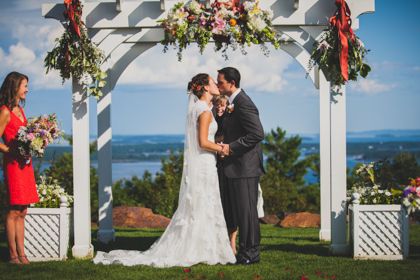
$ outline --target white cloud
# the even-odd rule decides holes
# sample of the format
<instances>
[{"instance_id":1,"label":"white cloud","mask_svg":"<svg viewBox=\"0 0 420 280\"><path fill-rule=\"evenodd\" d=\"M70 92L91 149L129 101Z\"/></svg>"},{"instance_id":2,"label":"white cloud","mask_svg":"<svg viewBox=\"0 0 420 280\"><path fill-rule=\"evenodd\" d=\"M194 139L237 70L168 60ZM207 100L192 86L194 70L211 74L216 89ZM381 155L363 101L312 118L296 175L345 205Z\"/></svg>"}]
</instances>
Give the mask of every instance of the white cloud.
<instances>
[{"instance_id":1,"label":"white cloud","mask_svg":"<svg viewBox=\"0 0 420 280\"><path fill-rule=\"evenodd\" d=\"M47 51L51 50L55 43L54 39L60 35L63 29L59 22L45 19L41 16L40 5L41 1L28 3L28 6L22 4L18 4L14 7L7 7L8 12L2 10L2 16L0 22L6 29L10 30L10 37L6 39L9 44L7 49L0 49L0 62L3 66L0 70L0 75L4 76L11 71L19 71L29 76L30 82L30 88L45 89L58 89L62 88L61 79L55 70L46 76L43 61ZM37 4L39 4L39 10L29 11L35 9ZM7 21L3 16L4 13L6 15ZM19 3L24 1L15 1ZM17 11L12 13L12 10Z\"/></svg>"},{"instance_id":2,"label":"white cloud","mask_svg":"<svg viewBox=\"0 0 420 280\"><path fill-rule=\"evenodd\" d=\"M15 45L11 45L9 48L9 54L5 57L5 61L8 66L16 67L17 68L21 68L25 66L30 65L35 61L36 57L35 53L30 49L26 47L20 42Z\"/></svg>"},{"instance_id":3,"label":"white cloud","mask_svg":"<svg viewBox=\"0 0 420 280\"><path fill-rule=\"evenodd\" d=\"M8 52L4 52L0 47L0 64L5 66L0 69L0 74L4 76L11 71L18 71L23 73L29 76L30 82L30 86L34 86L37 88L61 88L61 78L55 73L45 74L45 70L43 64L43 56L36 56L35 52L20 42L19 43L10 46Z\"/></svg>"},{"instance_id":4,"label":"white cloud","mask_svg":"<svg viewBox=\"0 0 420 280\"><path fill-rule=\"evenodd\" d=\"M396 85L394 84L386 84L374 79L361 79L354 83L350 84L351 89L352 89L357 92L364 93L369 95L384 92L390 91L392 89L396 87Z\"/></svg>"},{"instance_id":5,"label":"white cloud","mask_svg":"<svg viewBox=\"0 0 420 280\"><path fill-rule=\"evenodd\" d=\"M284 92L287 81L284 77L284 72L294 60L282 51L272 50L268 57L264 56L258 47L249 48L247 55L243 55L238 52L233 55L230 53L228 62L223 59L220 53L215 53L210 44L203 55L199 55L197 48L193 47L183 52L183 61L178 63L175 51L169 50L166 54L162 52L163 46L158 45L142 55L131 63L124 72L119 80L119 84L133 85L152 85L165 88L185 88L187 83L191 77L198 73L203 72L208 73L215 79L217 75L217 70L227 66L237 67L240 71L242 76L242 86L247 89L257 90L259 92Z\"/></svg>"}]
</instances>

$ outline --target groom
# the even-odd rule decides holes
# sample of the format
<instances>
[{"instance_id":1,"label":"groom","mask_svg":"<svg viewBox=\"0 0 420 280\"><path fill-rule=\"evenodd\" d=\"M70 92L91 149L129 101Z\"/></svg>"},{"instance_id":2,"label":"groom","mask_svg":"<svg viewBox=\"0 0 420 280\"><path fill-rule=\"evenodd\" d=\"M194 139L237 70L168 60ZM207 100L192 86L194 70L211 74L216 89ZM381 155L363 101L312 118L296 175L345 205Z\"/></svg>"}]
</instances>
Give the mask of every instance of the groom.
<instances>
[{"instance_id":1,"label":"groom","mask_svg":"<svg viewBox=\"0 0 420 280\"><path fill-rule=\"evenodd\" d=\"M223 167L225 176L227 177L227 186L234 223L239 229L239 250L237 256L237 264L250 264L259 262L260 258L259 254L260 234L260 230L257 209L257 204L259 177L264 173L262 151L260 143L264 138L264 132L259 117L259 113L257 108L250 98L240 87L240 81L241 77L239 71L232 67L227 67L218 71L218 75L217 79L219 91L223 94L229 97L229 104L228 113L223 122L223 130L224 140L223 153L225 156Z\"/></svg>"}]
</instances>

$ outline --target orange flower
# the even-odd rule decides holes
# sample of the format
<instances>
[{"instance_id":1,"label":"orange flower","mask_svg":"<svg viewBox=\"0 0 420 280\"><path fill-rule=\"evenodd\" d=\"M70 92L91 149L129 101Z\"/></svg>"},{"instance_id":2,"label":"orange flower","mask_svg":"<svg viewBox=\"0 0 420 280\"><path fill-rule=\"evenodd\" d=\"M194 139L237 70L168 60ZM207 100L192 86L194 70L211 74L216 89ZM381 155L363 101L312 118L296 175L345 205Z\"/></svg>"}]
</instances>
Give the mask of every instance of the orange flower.
<instances>
[{"instance_id":1,"label":"orange flower","mask_svg":"<svg viewBox=\"0 0 420 280\"><path fill-rule=\"evenodd\" d=\"M237 22L236 20L232 18L231 20L230 18L229 24L232 26L236 26Z\"/></svg>"}]
</instances>

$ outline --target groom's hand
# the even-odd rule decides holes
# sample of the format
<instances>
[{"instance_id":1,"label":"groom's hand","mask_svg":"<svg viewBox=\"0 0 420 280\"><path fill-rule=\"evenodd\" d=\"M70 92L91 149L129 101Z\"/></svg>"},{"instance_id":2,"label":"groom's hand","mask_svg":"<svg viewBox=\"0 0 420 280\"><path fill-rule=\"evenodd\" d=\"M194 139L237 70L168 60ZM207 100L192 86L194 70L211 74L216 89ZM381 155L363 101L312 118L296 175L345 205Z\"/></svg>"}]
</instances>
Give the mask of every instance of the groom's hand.
<instances>
[{"instance_id":1,"label":"groom's hand","mask_svg":"<svg viewBox=\"0 0 420 280\"><path fill-rule=\"evenodd\" d=\"M222 152L222 154L225 156L229 156L230 152L230 149L229 144L222 144L222 149L223 147Z\"/></svg>"}]
</instances>

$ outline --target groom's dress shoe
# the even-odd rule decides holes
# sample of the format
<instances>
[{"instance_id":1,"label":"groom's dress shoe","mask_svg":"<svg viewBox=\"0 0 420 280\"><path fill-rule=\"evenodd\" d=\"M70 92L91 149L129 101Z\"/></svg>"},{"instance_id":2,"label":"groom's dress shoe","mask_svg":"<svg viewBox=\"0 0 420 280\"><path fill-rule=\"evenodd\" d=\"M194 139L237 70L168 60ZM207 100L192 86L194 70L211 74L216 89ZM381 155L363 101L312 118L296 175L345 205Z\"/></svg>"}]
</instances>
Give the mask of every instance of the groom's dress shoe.
<instances>
[{"instance_id":1,"label":"groom's dress shoe","mask_svg":"<svg viewBox=\"0 0 420 280\"><path fill-rule=\"evenodd\" d=\"M241 265L248 265L252 264L259 263L259 258L257 258L252 260L244 258L240 257L242 258L237 258L237 260L236 264Z\"/></svg>"}]
</instances>

